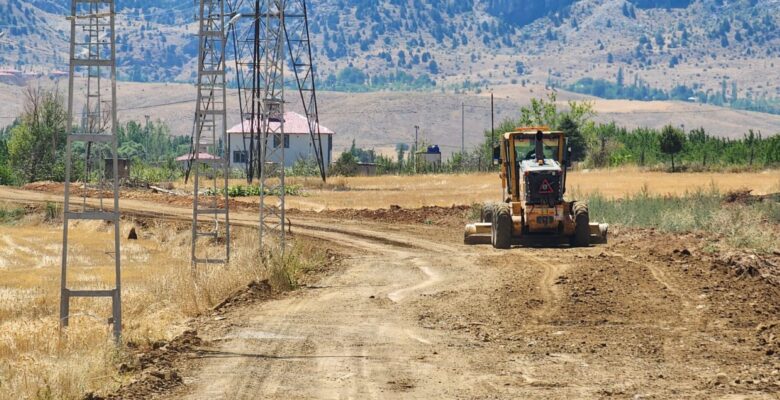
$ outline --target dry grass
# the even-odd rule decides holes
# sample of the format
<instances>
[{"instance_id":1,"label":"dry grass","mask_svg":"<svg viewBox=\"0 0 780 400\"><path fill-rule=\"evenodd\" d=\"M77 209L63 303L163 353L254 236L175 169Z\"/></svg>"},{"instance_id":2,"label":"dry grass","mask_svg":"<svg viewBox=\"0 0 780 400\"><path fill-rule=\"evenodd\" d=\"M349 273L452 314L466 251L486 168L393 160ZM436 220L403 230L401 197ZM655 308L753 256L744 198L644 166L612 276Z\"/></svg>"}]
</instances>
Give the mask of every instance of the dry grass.
<instances>
[{"instance_id":1,"label":"dry grass","mask_svg":"<svg viewBox=\"0 0 780 400\"><path fill-rule=\"evenodd\" d=\"M711 240L710 246L712 250L746 249L765 253L780 250L780 204L772 201L750 203L736 202L724 205L724 193L714 185L706 190L697 190L674 196L653 194L648 189L620 199L608 198L598 193L579 196L589 202L591 219L617 225L617 227L631 227L654 228L671 233L697 232L706 233Z\"/></svg>"},{"instance_id":2,"label":"dry grass","mask_svg":"<svg viewBox=\"0 0 780 400\"><path fill-rule=\"evenodd\" d=\"M0 399L38 398L79 399L87 392L115 386L125 379L117 373L117 365L124 356L113 344L107 319L110 315L110 301L106 299L75 299L71 306L71 326L60 335L58 326L61 225L46 224L44 215L31 215L12 225L0 225L0 378ZM320 251L305 242L297 242L284 260L272 259L265 263L259 260L256 232L249 230L234 230L234 253L230 264L224 267L211 265L193 274L189 264L190 226L173 227L169 224L155 223L139 230L139 241L124 241L132 224L125 222L122 246L124 340L143 343L172 338L184 329L183 320L208 310L227 296L253 279L269 279L279 290L295 286L296 270L318 266L324 259ZM75 224L71 232L71 259L76 266L70 269L69 286L73 288L94 288L109 287L113 280L112 258L105 252L112 250L113 229L103 223L85 222ZM216 255L221 249L215 242L208 251Z\"/></svg>"},{"instance_id":3,"label":"dry grass","mask_svg":"<svg viewBox=\"0 0 780 400\"><path fill-rule=\"evenodd\" d=\"M405 176L349 177L330 177L326 183L315 177L289 177L286 183L302 187L303 196L287 196L287 207L305 210L321 211L328 209L377 209L397 205L407 208L417 208L425 206L437 206L468 205L500 200L502 193L497 173L476 174L448 174ZM752 189L754 194L780 193L780 170L768 170L757 172L725 173L670 173L651 171L643 171L637 168L615 169L574 171L569 174L567 184L569 192L583 194L598 193L608 198L623 198L639 193L647 187L651 194L664 195L681 195L715 186L724 192L746 188ZM174 184L178 189L192 190L192 186L178 182ZM257 198L246 197L238 199L243 202L257 203ZM231 185L245 184L245 180L230 180Z\"/></svg>"},{"instance_id":4,"label":"dry grass","mask_svg":"<svg viewBox=\"0 0 780 400\"><path fill-rule=\"evenodd\" d=\"M348 178L338 177L330 178L330 187L324 187L315 179L303 183L300 178L294 182L304 185L306 196L286 198L290 207L309 210L356 208L378 209L396 205L408 208L437 205L436 206L466 205L499 200L501 196L500 181L495 173L488 174L358 177ZM608 198L620 198L639 193L646 186L652 194L665 195L681 195L701 189L705 190L714 185L724 192L748 187L754 190L754 194L765 194L780 191L780 171L773 170L751 173L681 173L645 172L632 168L611 170L575 171L569 175L567 184L570 192L587 193L597 192Z\"/></svg>"}]
</instances>

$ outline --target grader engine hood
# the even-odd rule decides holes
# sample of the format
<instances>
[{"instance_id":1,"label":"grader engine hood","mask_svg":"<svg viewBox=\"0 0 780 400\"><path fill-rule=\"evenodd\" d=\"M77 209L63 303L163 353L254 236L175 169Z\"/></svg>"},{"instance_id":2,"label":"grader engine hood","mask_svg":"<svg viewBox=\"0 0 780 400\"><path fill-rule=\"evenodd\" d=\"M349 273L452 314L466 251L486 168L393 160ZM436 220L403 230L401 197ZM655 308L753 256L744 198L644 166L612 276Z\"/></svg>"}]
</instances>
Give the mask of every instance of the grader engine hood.
<instances>
[{"instance_id":1,"label":"grader engine hood","mask_svg":"<svg viewBox=\"0 0 780 400\"><path fill-rule=\"evenodd\" d=\"M526 203L537 205L552 205L561 202L563 198L563 171L560 165L555 161L547 159L543 165L539 165L535 160L523 160L521 166L521 170L524 181Z\"/></svg>"}]
</instances>

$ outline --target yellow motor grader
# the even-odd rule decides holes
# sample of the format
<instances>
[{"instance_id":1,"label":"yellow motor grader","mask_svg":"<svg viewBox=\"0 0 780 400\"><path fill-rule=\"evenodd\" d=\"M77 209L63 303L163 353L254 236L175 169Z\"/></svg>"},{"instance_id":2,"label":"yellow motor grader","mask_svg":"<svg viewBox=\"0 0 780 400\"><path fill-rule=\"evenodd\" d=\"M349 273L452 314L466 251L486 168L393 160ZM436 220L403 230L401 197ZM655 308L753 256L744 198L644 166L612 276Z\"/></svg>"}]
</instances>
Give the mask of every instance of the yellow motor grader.
<instances>
[{"instance_id":1,"label":"yellow motor grader","mask_svg":"<svg viewBox=\"0 0 780 400\"><path fill-rule=\"evenodd\" d=\"M574 247L584 247L597 243L606 243L608 225L590 223L587 204L583 202L568 202L564 200L567 173L571 160L571 150L563 132L550 131L548 127L530 127L503 134L499 144L493 148L493 163L500 166L500 176L502 184L503 202L485 204L481 213L481 222L466 225L464 240L466 244L490 244L499 249L508 249L514 244L521 244L539 239L545 242L566 242Z\"/></svg>"}]
</instances>

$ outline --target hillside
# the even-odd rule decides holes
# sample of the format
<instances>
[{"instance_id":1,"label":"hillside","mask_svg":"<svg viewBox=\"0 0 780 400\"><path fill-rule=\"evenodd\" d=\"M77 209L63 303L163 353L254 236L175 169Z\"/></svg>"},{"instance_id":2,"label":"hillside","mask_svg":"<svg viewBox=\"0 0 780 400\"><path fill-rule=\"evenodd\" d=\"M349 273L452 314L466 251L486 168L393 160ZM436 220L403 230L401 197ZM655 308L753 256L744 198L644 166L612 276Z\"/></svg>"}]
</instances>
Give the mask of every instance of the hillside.
<instances>
[{"instance_id":1,"label":"hillside","mask_svg":"<svg viewBox=\"0 0 780 400\"><path fill-rule=\"evenodd\" d=\"M727 80L729 88L736 87L738 97L771 98L779 95L780 48L780 3L770 0L745 0L726 2L719 0L554 0L522 2L503 0L431 1L409 0L311 0L310 10L316 57L323 88L352 91L388 88L480 91L487 86L523 82L564 86L586 77L615 80L621 68L627 82L640 79L650 86L668 90L681 83L703 91L718 91ZM193 17L195 10L192 2L131 0L118 3L120 77L134 81L191 81L197 47ZM63 15L67 12L68 0L10 0L1 8L0 25L9 34L0 41L0 65L26 70L47 70L66 67L66 25Z\"/></svg>"}]
</instances>

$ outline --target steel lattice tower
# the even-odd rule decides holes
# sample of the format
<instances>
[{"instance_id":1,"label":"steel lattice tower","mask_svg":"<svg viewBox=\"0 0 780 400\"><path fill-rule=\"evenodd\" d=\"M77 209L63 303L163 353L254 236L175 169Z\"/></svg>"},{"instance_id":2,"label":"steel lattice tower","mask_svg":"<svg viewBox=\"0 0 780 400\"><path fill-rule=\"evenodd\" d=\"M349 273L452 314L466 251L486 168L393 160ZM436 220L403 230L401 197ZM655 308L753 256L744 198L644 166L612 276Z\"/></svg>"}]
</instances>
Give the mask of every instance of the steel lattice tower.
<instances>
[{"instance_id":1,"label":"steel lattice tower","mask_svg":"<svg viewBox=\"0 0 780 400\"><path fill-rule=\"evenodd\" d=\"M285 101L284 96L284 65L285 59L284 36L284 0L267 0L265 11L257 16L265 19L265 36L259 44L265 48L263 58L259 64L263 68L264 95L260 104L260 182L260 249L270 244L268 238L276 232L278 239L277 244L283 253L285 243L285 197L286 193L285 180L285 147L288 146L289 140L284 130Z\"/></svg>"},{"instance_id":2,"label":"steel lattice tower","mask_svg":"<svg viewBox=\"0 0 780 400\"><path fill-rule=\"evenodd\" d=\"M284 37L284 2L280 0L256 0L239 4L242 8L232 10L243 20L233 26L241 112L244 130L244 147L248 149L247 178L251 182L256 173L260 177L260 246L263 250L269 243L269 235L277 235L276 245L283 249L285 237L285 174L284 167L286 138L284 132L284 62L285 58Z\"/></svg>"},{"instance_id":3,"label":"steel lattice tower","mask_svg":"<svg viewBox=\"0 0 780 400\"><path fill-rule=\"evenodd\" d=\"M247 178L250 183L255 176L259 176L261 189L260 222L261 249L267 244L266 236L278 235L278 243L284 249L285 233L285 147L290 142L284 131L285 97L284 65L288 62L292 68L307 118L312 142L312 150L323 178L325 174L317 111L314 69L309 35L306 4L304 0L237 0L231 6L232 21L237 22L231 25L239 91L241 117L243 122L243 146L247 155Z\"/></svg>"},{"instance_id":4,"label":"steel lattice tower","mask_svg":"<svg viewBox=\"0 0 780 400\"><path fill-rule=\"evenodd\" d=\"M190 168L194 170L194 186L191 259L194 267L202 263L210 264L227 263L230 257L229 200L227 191L229 174L229 147L227 135L225 54L226 50L225 9L224 0L200 0L199 17L199 53L196 110L193 128L193 143L191 150ZM223 258L216 258L198 253L198 238L208 237L216 239L224 235L225 252ZM203 165L211 166L210 190L201 194L201 175ZM205 231L199 231L199 220L201 216L211 216L210 227ZM214 154L219 154L216 159L201 158L201 153L206 153L210 150ZM218 186L218 171L222 175L223 187Z\"/></svg>"},{"instance_id":5,"label":"steel lattice tower","mask_svg":"<svg viewBox=\"0 0 780 400\"><path fill-rule=\"evenodd\" d=\"M72 0L70 20L71 28L69 81L66 158L66 169L64 203L63 246L62 255L60 320L63 327L68 325L70 314L70 299L76 297L108 297L112 299L112 318L114 337L119 340L121 333L121 277L119 188L117 147L116 84L115 9L114 0ZM113 260L115 280L114 289L86 290L68 289L69 244L68 240L69 224L70 220L99 220L112 222L114 229L113 252L106 252ZM85 142L84 171L76 171L83 182L83 192L79 203L72 204L70 186L73 175L74 142ZM75 86L76 76L86 77L86 91L83 95L83 110L75 134L71 130L74 125L74 111L76 92ZM106 177L105 163L98 158L103 146L109 148L112 156L110 177ZM107 178L111 179L113 187L113 203L104 207L104 183ZM87 203L87 192L94 188L96 180L100 195L97 205ZM101 84L109 80L108 97L103 91Z\"/></svg>"},{"instance_id":6,"label":"steel lattice tower","mask_svg":"<svg viewBox=\"0 0 780 400\"><path fill-rule=\"evenodd\" d=\"M290 57L290 62L299 91L303 108L308 121L308 126L311 139L312 150L318 165L321 177L325 182L326 176L325 162L318 116L318 107L316 94L315 75L308 20L307 0L285 0L285 37Z\"/></svg>"}]
</instances>

